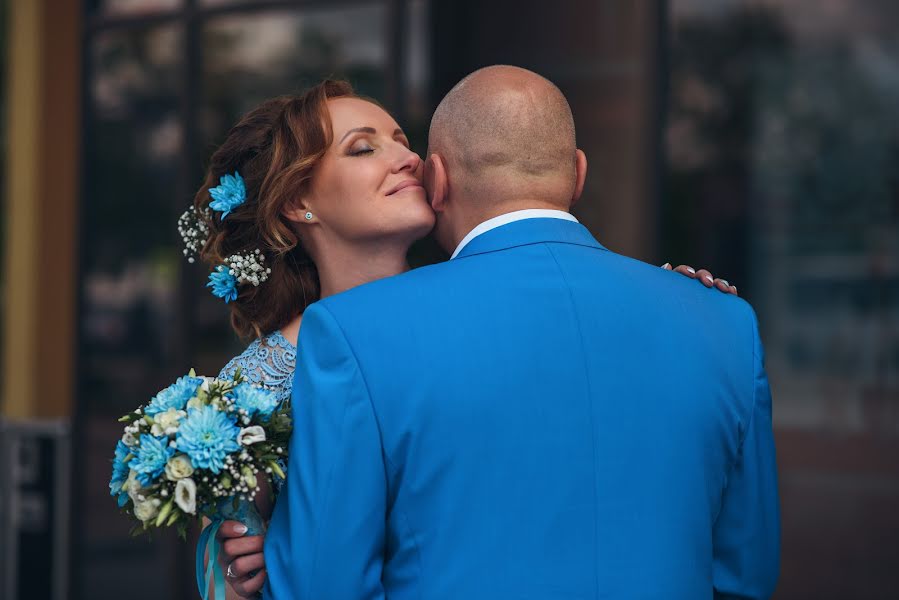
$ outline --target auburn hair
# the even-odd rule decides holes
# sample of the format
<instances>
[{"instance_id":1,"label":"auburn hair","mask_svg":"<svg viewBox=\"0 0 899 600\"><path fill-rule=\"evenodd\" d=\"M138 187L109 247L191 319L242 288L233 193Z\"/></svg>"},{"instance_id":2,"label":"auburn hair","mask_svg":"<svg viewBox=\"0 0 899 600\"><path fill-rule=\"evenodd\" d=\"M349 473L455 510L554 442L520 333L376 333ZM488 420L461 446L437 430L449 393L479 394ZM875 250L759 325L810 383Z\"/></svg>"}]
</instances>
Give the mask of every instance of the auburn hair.
<instances>
[{"instance_id":1,"label":"auburn hair","mask_svg":"<svg viewBox=\"0 0 899 600\"><path fill-rule=\"evenodd\" d=\"M238 285L238 298L229 303L231 326L241 338L263 337L284 326L320 297L320 285L316 266L301 242L294 224L281 213L296 200L307 192L316 167L332 142L333 133L326 103L329 98L358 97L346 81L325 80L299 95L283 96L267 100L243 116L211 158L203 184L194 198L195 210L209 227L209 236L199 255L213 270L232 255L259 249L265 256L264 266L271 269L268 279L258 286L248 284ZM209 189L218 185L221 176L236 172L244 179L247 199L223 220L220 213L207 208L211 200Z\"/></svg>"}]
</instances>

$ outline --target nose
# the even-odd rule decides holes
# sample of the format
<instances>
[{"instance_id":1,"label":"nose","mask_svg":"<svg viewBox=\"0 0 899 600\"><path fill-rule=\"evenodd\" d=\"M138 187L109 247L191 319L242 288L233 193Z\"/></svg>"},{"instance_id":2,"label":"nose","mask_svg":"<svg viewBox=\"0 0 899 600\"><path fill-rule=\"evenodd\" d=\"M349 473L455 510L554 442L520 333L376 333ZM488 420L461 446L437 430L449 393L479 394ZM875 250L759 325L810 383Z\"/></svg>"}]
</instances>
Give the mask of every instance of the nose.
<instances>
[{"instance_id":1,"label":"nose","mask_svg":"<svg viewBox=\"0 0 899 600\"><path fill-rule=\"evenodd\" d=\"M394 165L394 173L400 173L404 171L410 172L414 174L418 173L421 163L421 158L414 152L400 144L401 149L402 149Z\"/></svg>"}]
</instances>

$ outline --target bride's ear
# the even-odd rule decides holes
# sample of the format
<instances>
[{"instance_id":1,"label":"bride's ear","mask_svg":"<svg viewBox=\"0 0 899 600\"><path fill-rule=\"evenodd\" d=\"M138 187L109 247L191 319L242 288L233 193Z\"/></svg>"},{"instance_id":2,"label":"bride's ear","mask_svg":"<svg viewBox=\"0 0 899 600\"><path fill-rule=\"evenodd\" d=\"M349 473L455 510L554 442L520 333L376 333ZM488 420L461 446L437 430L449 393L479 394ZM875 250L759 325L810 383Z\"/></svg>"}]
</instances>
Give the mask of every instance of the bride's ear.
<instances>
[{"instance_id":1,"label":"bride's ear","mask_svg":"<svg viewBox=\"0 0 899 600\"><path fill-rule=\"evenodd\" d=\"M305 198L298 198L287 205L282 209L281 214L290 221L298 223L312 223L317 222L317 218L313 209L310 207Z\"/></svg>"},{"instance_id":2,"label":"bride's ear","mask_svg":"<svg viewBox=\"0 0 899 600\"><path fill-rule=\"evenodd\" d=\"M448 182L447 175L444 163L440 155L435 153L429 155L425 163L423 181L432 209L436 212L441 212L446 209L446 204L448 188Z\"/></svg>"}]
</instances>

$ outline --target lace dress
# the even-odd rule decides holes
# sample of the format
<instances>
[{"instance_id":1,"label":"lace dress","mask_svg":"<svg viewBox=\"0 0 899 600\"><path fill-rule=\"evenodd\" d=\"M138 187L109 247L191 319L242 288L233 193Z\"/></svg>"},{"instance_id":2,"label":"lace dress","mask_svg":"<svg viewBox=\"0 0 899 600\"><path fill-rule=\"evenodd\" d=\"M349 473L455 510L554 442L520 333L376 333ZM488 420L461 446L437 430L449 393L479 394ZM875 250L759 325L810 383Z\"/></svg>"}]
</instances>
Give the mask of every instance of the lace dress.
<instances>
[{"instance_id":1,"label":"lace dress","mask_svg":"<svg viewBox=\"0 0 899 600\"><path fill-rule=\"evenodd\" d=\"M250 383L274 391L281 403L288 402L291 396L293 377L296 364L296 347L285 338L279 330L269 335L254 341L239 355L231 359L221 371L218 377L224 379L232 379L238 367ZM275 478L275 492L280 491L281 481ZM284 461L279 461L284 470Z\"/></svg>"},{"instance_id":2,"label":"lace dress","mask_svg":"<svg viewBox=\"0 0 899 600\"><path fill-rule=\"evenodd\" d=\"M261 386L274 391L282 402L290 399L293 377L296 364L296 347L283 336L279 330L268 336L255 340L239 355L231 359L220 372L219 378L231 379L239 367L250 383Z\"/></svg>"}]
</instances>

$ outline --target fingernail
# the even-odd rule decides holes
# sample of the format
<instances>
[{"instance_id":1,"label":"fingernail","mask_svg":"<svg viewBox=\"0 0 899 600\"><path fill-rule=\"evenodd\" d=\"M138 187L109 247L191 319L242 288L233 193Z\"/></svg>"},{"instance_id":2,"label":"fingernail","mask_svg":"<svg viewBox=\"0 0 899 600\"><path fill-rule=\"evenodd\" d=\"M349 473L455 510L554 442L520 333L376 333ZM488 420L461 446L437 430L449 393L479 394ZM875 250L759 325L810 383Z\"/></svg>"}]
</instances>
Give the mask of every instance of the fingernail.
<instances>
[{"instance_id":1,"label":"fingernail","mask_svg":"<svg viewBox=\"0 0 899 600\"><path fill-rule=\"evenodd\" d=\"M714 282L713 281L713 279L711 276L707 275L703 277L705 278L704 279L710 283Z\"/></svg>"},{"instance_id":2,"label":"fingernail","mask_svg":"<svg viewBox=\"0 0 899 600\"><path fill-rule=\"evenodd\" d=\"M243 525L244 524L240 524L236 526L235 527L235 532L240 535L241 535L245 534L248 530L247 526Z\"/></svg>"},{"instance_id":3,"label":"fingernail","mask_svg":"<svg viewBox=\"0 0 899 600\"><path fill-rule=\"evenodd\" d=\"M734 290L735 294L737 291L737 286L733 285L735 286L732 286Z\"/></svg>"},{"instance_id":4,"label":"fingernail","mask_svg":"<svg viewBox=\"0 0 899 600\"><path fill-rule=\"evenodd\" d=\"M671 264L667 262L660 268L666 269L670 268Z\"/></svg>"},{"instance_id":5,"label":"fingernail","mask_svg":"<svg viewBox=\"0 0 899 600\"><path fill-rule=\"evenodd\" d=\"M687 269L691 274L695 274L697 272L691 267L687 267Z\"/></svg>"},{"instance_id":6,"label":"fingernail","mask_svg":"<svg viewBox=\"0 0 899 600\"><path fill-rule=\"evenodd\" d=\"M731 286L730 285L727 280L721 279L720 278L720 282L724 284L727 287Z\"/></svg>"}]
</instances>

